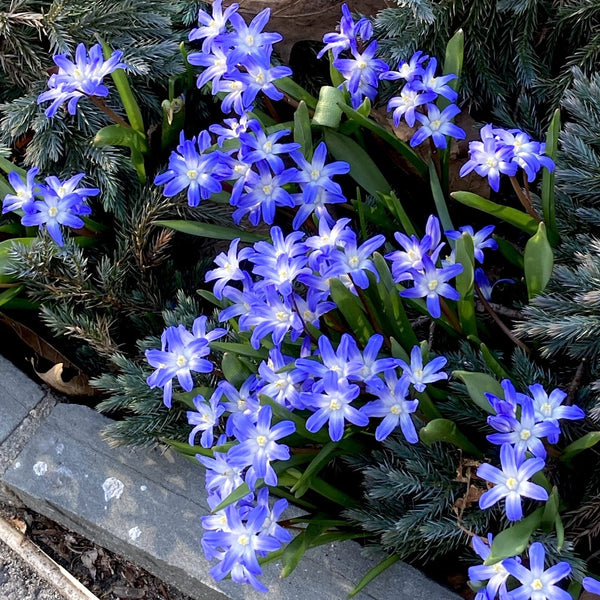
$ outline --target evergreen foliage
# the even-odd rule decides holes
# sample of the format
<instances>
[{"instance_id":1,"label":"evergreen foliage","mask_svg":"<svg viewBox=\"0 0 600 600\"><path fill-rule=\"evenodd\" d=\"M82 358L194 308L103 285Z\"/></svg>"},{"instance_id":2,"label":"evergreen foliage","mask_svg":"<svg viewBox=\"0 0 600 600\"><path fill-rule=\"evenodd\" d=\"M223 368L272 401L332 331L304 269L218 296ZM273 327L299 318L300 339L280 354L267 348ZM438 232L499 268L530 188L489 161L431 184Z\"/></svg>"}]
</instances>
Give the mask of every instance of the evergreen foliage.
<instances>
[{"instance_id":1,"label":"evergreen foliage","mask_svg":"<svg viewBox=\"0 0 600 600\"><path fill-rule=\"evenodd\" d=\"M557 164L557 183L556 206L561 242L557 250L557 264L546 292L535 299L532 304L524 309L525 320L517 326L517 331L538 341L543 355L547 357L566 355L576 364L586 361L596 402L600 397L600 243L597 235L600 212L600 78L597 73L589 78L576 69L572 88L565 95L563 105L568 117L560 137L562 147ZM597 408L592 410L592 415L598 418L600 414Z\"/></svg>"},{"instance_id":2,"label":"evergreen foliage","mask_svg":"<svg viewBox=\"0 0 600 600\"><path fill-rule=\"evenodd\" d=\"M489 118L490 109L506 125L514 124L532 133L541 134L551 110L558 106L563 93L572 80L572 67L578 67L588 72L597 64L600 53L600 2L583 0L556 3L549 0L506 0L499 2L492 0L414 0L404 1L396 0L397 7L384 8L376 17L374 23L382 49L382 57L394 66L400 60L407 60L416 49L441 57L448 39L461 27L465 33L465 52L461 83L461 95L472 108L484 118Z\"/></svg>"}]
</instances>

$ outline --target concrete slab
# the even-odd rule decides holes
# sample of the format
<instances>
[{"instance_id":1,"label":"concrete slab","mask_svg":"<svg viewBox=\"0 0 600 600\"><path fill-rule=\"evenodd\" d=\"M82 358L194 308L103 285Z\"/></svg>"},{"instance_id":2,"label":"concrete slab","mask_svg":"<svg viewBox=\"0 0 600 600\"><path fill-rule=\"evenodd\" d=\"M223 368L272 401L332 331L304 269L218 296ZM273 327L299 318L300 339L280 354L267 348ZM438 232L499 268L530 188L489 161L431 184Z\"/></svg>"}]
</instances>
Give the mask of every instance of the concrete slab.
<instances>
[{"instance_id":1,"label":"concrete slab","mask_svg":"<svg viewBox=\"0 0 600 600\"><path fill-rule=\"evenodd\" d=\"M0 356L0 444L7 438L44 396L44 392L41 387L34 382L4 357Z\"/></svg>"},{"instance_id":2,"label":"concrete slab","mask_svg":"<svg viewBox=\"0 0 600 600\"><path fill-rule=\"evenodd\" d=\"M30 507L88 537L97 543L123 555L197 600L342 600L374 562L362 558L359 544L348 542L310 550L290 578L279 579L280 564L275 563L265 566L263 579L270 590L265 596L247 586L239 586L230 581L215 583L208 574L209 564L205 559L199 543L201 532L200 517L208 512L205 496L202 467L170 452L131 450L111 447L99 434L109 420L85 406L58 404L3 476L4 483ZM406 564L397 563L355 597L359 600L455 600L459 598Z\"/></svg>"}]
</instances>

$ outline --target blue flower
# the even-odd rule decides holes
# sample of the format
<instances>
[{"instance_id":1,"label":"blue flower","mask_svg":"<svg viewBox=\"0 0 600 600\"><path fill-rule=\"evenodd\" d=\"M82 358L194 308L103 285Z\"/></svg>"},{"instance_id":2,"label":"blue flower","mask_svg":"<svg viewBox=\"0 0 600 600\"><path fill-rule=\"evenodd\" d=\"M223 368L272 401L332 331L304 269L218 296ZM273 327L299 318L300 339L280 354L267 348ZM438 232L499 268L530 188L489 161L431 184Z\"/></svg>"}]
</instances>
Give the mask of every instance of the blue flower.
<instances>
[{"instance_id":1,"label":"blue flower","mask_svg":"<svg viewBox=\"0 0 600 600\"><path fill-rule=\"evenodd\" d=\"M269 351L269 361L260 363L258 371L261 379L260 386L258 393L269 397L276 402L283 405L288 409L303 408L299 398L299 384L304 381L304 376L299 370L287 370L284 368L294 360L290 357L284 357L278 348L274 348Z\"/></svg>"},{"instance_id":2,"label":"blue flower","mask_svg":"<svg viewBox=\"0 0 600 600\"><path fill-rule=\"evenodd\" d=\"M329 434L332 441L339 441L343 435L346 420L358 426L368 426L368 417L350 404L361 393L358 385L348 383L347 379L340 379L336 372L328 372L322 382L321 392L303 392L300 396L301 402L306 406L316 410L306 421L307 430L314 433L320 430L327 421Z\"/></svg>"},{"instance_id":3,"label":"blue flower","mask_svg":"<svg viewBox=\"0 0 600 600\"><path fill-rule=\"evenodd\" d=\"M260 61L269 58L272 51L272 45L282 40L281 34L262 32L270 17L270 8L266 8L252 19L249 27L239 13L230 14L230 21L233 26L233 31L222 34L215 39L218 43L226 45L230 50L232 64L242 63L246 67L248 56Z\"/></svg>"},{"instance_id":4,"label":"blue flower","mask_svg":"<svg viewBox=\"0 0 600 600\"><path fill-rule=\"evenodd\" d=\"M301 185L303 192L303 199L306 204L314 204L320 188L322 188L334 195L343 196L340 185L330 179L335 175L345 174L349 172L350 168L349 163L342 161L338 161L325 165L327 154L327 148L324 142L320 142L314 152L312 162L308 162L300 151L295 151L290 153L300 170L297 181Z\"/></svg>"},{"instance_id":5,"label":"blue flower","mask_svg":"<svg viewBox=\"0 0 600 600\"><path fill-rule=\"evenodd\" d=\"M379 234L367 240L357 248L356 238L348 241L338 252L334 253L330 256L331 260L330 268L323 273L324 277L331 277L343 275L349 275L355 285L362 289L369 288L369 280L366 272L371 271L378 282L379 276L371 259L372 254L382 245L385 243L385 235Z\"/></svg>"},{"instance_id":6,"label":"blue flower","mask_svg":"<svg viewBox=\"0 0 600 600\"><path fill-rule=\"evenodd\" d=\"M240 418L234 428L234 434L240 443L232 447L228 452L228 459L232 464L242 466L250 466L244 479L253 490L258 478L263 478L266 484L270 486L277 486L277 476L270 463L274 460L287 461L290 456L289 447L284 444L278 444L277 441L292 434L296 429L293 421L285 420L271 426L272 410L270 406L261 406L256 424L247 418Z\"/></svg>"},{"instance_id":7,"label":"blue flower","mask_svg":"<svg viewBox=\"0 0 600 600\"><path fill-rule=\"evenodd\" d=\"M377 400L366 403L361 410L368 417L384 417L375 432L376 441L383 441L399 426L407 441L414 443L418 443L418 436L410 415L418 409L419 400L408 400L410 380L405 376L398 378L394 368L384 371L385 382L378 378L372 378L367 386L367 392L377 397Z\"/></svg>"},{"instance_id":8,"label":"blue flower","mask_svg":"<svg viewBox=\"0 0 600 600\"><path fill-rule=\"evenodd\" d=\"M356 42L359 35L363 41L367 41L373 36L373 31L371 23L365 18L361 18L356 24L353 20L348 6L344 3L342 6L342 17L339 24L339 33L333 32L325 34L323 38L325 45L318 54L316 58L320 58L330 50L331 50L334 58L337 58L341 52L350 49L351 45Z\"/></svg>"},{"instance_id":9,"label":"blue flower","mask_svg":"<svg viewBox=\"0 0 600 600\"><path fill-rule=\"evenodd\" d=\"M230 169L224 161L221 153L217 151L203 154L212 144L208 131L203 131L196 137L186 141L183 130L180 135L180 142L175 151L170 156L167 171L157 176L153 182L157 185L164 185L163 194L168 197L174 196L187 188L187 198L189 206L198 206L201 200L208 199L212 194L220 192L222 188L221 181L227 178L230 174Z\"/></svg>"},{"instance_id":10,"label":"blue flower","mask_svg":"<svg viewBox=\"0 0 600 600\"><path fill-rule=\"evenodd\" d=\"M272 100L282 100L285 95L273 85L273 81L283 78L291 76L292 72L290 68L285 66L275 66L271 67L268 59L257 60L251 56L245 60L246 71L240 74L238 78L245 86L242 96L244 106L249 107L255 99L259 92L261 92Z\"/></svg>"},{"instance_id":11,"label":"blue flower","mask_svg":"<svg viewBox=\"0 0 600 600\"><path fill-rule=\"evenodd\" d=\"M206 54L214 51L219 48L214 44L215 38L221 34L226 32L227 23L231 15L237 11L239 7L238 3L233 3L223 11L222 8L222 0L215 0L212 4L212 16L203 10L199 10L198 19L199 28L193 28L189 35L189 40L194 41L203 39L202 52Z\"/></svg>"},{"instance_id":12,"label":"blue flower","mask_svg":"<svg viewBox=\"0 0 600 600\"><path fill-rule=\"evenodd\" d=\"M565 561L556 564L545 570L545 549L542 543L534 542L529 549L529 570L515 559L507 559L503 563L507 571L520 582L521 586L508 592L506 598L512 600L572 600L571 594L557 586L556 583L569 576L572 567Z\"/></svg>"},{"instance_id":13,"label":"blue flower","mask_svg":"<svg viewBox=\"0 0 600 600\"><path fill-rule=\"evenodd\" d=\"M542 486L527 481L535 474L544 468L544 460L540 458L525 459L525 455L507 443L502 445L500 450L501 470L487 463L481 464L477 471L477 476L495 484L493 488L483 493L479 501L479 507L483 510L489 508L501 500L505 498L505 509L507 518L511 521L519 521L523 515L521 500L522 497L530 498L535 500L544 501L548 500L548 493Z\"/></svg>"},{"instance_id":14,"label":"blue flower","mask_svg":"<svg viewBox=\"0 0 600 600\"><path fill-rule=\"evenodd\" d=\"M459 175L462 177L474 170L482 177L488 177L489 184L494 191L498 191L500 183L500 174L506 174L510 176L514 176L518 169L518 165L512 161L513 155L513 151L511 147L498 143L493 134L492 126L488 124L482 128L480 133L482 141L470 141L469 146L470 159L462 166Z\"/></svg>"},{"instance_id":15,"label":"blue flower","mask_svg":"<svg viewBox=\"0 0 600 600\"><path fill-rule=\"evenodd\" d=\"M483 564L469 567L468 572L469 579L473 581L487 582L486 586L479 591L474 600L486 600L495 599L498 593L500 593L500 598L504 598L507 591L506 584L509 574L504 565L505 561L500 561L492 565L487 565ZM473 548L477 555L485 561L488 557L490 553L490 548L493 541L493 537L491 533L487 535L487 544L483 539L478 536L473 536L472 541ZM514 557L515 561L520 562L520 558Z\"/></svg>"},{"instance_id":16,"label":"blue flower","mask_svg":"<svg viewBox=\"0 0 600 600\"><path fill-rule=\"evenodd\" d=\"M46 228L49 234L60 247L64 242L61 230L61 225L76 229L82 228L85 224L80 215L90 214L91 209L83 204L81 198L75 194L69 194L61 198L52 191L46 188L41 188L42 199L34 201L32 205L28 206L28 212L22 217L21 222L24 226L38 226L42 228Z\"/></svg>"},{"instance_id":17,"label":"blue flower","mask_svg":"<svg viewBox=\"0 0 600 600\"><path fill-rule=\"evenodd\" d=\"M352 373L351 377L361 380L368 384L374 380L380 381L377 374L390 369L393 369L400 365L401 361L395 358L379 358L379 353L383 344L384 339L382 335L378 334L373 334L367 343L362 352L360 352L355 344L350 346L349 350L349 354L353 360L361 363L361 367L359 373Z\"/></svg>"},{"instance_id":18,"label":"blue flower","mask_svg":"<svg viewBox=\"0 0 600 600\"><path fill-rule=\"evenodd\" d=\"M15 194L8 194L4 195L2 212L3 214L11 211L15 211L21 209L26 212L35 210L33 205L36 193L39 188L38 184L35 182L35 178L39 171L38 167L32 167L26 174L25 183L17 172L13 171L8 174L8 179L10 184L15 192Z\"/></svg>"},{"instance_id":19,"label":"blue flower","mask_svg":"<svg viewBox=\"0 0 600 600\"><path fill-rule=\"evenodd\" d=\"M445 232L448 238L457 240L462 234L466 233L470 235L473 241L474 249L474 257L479 263L483 264L484 260L484 255L483 250L487 248L494 250L498 249L498 244L494 239L489 237L495 229L495 225L491 225L484 227L475 234L473 227L469 225L460 227L458 231L454 230L447 231Z\"/></svg>"},{"instance_id":20,"label":"blue flower","mask_svg":"<svg viewBox=\"0 0 600 600\"><path fill-rule=\"evenodd\" d=\"M448 85L448 82L457 78L456 74L449 74L436 77L435 72L437 68L437 58L431 57L426 67L420 77L420 79L416 79L412 82L415 89L430 92L443 96L451 102L455 102L459 95Z\"/></svg>"},{"instance_id":21,"label":"blue flower","mask_svg":"<svg viewBox=\"0 0 600 600\"><path fill-rule=\"evenodd\" d=\"M197 434L202 430L201 441L201 446L205 448L212 447L214 439L214 427L219 424L219 419L225 410L225 406L220 403L221 392L217 392L212 395L208 403L201 394L194 397L193 402L197 412L191 411L187 411L188 424L195 425L189 435L188 441L189 445L194 445Z\"/></svg>"},{"instance_id":22,"label":"blue flower","mask_svg":"<svg viewBox=\"0 0 600 600\"><path fill-rule=\"evenodd\" d=\"M600 595L600 581L594 578L590 577L585 577L582 582L583 588L590 593Z\"/></svg>"},{"instance_id":23,"label":"blue flower","mask_svg":"<svg viewBox=\"0 0 600 600\"><path fill-rule=\"evenodd\" d=\"M242 472L242 468L231 465L228 461L226 453L220 452L214 452L214 458L203 456L199 454L196 455L197 460L207 469L206 474L206 483L205 487L210 494L215 494L220 501L224 500L230 493L243 484Z\"/></svg>"},{"instance_id":24,"label":"blue flower","mask_svg":"<svg viewBox=\"0 0 600 600\"><path fill-rule=\"evenodd\" d=\"M68 102L68 111L71 116L75 114L78 100L84 96L99 96L106 97L109 93L108 89L102 82L104 77L118 69L124 69L128 66L120 61L124 52L118 50L113 52L109 59L105 61L100 43L91 47L88 55L85 45L81 43L77 46L74 62L69 60L66 55L57 55L53 57L55 64L59 67L58 72L50 76L48 83L49 90L40 94L37 100L38 104L51 100L52 102L45 112L46 116L53 117L64 102Z\"/></svg>"},{"instance_id":25,"label":"blue flower","mask_svg":"<svg viewBox=\"0 0 600 600\"><path fill-rule=\"evenodd\" d=\"M227 95L221 100L221 109L223 113L229 114L232 109L239 115L243 115L250 110L250 106L245 104L243 95L248 86L246 82L240 79L241 75L239 71L232 69L228 75L234 79L220 79L213 84L213 94L224 93Z\"/></svg>"},{"instance_id":26,"label":"blue flower","mask_svg":"<svg viewBox=\"0 0 600 600\"><path fill-rule=\"evenodd\" d=\"M459 264L451 265L445 268L438 269L433 262L428 256L422 256L424 271L419 271L413 268L412 273L414 281L414 287L401 291L400 296L410 298L420 298L425 297L428 310L432 317L439 318L441 314L440 296L454 300L460 300L460 295L454 288L449 285L448 281L463 271L463 266Z\"/></svg>"},{"instance_id":27,"label":"blue flower","mask_svg":"<svg viewBox=\"0 0 600 600\"><path fill-rule=\"evenodd\" d=\"M425 92L413 89L408 83L401 91L400 96L396 96L390 99L387 106L387 112L392 111L394 126L398 127L403 116L410 127L414 127L416 116L416 109L420 106L433 102L438 96L433 92Z\"/></svg>"},{"instance_id":28,"label":"blue flower","mask_svg":"<svg viewBox=\"0 0 600 600\"><path fill-rule=\"evenodd\" d=\"M218 84L223 76L229 72L233 66L231 63L229 54L216 46L211 53L202 52L200 53L190 53L187 57L188 62L192 65L205 67L205 69L199 76L197 80L197 87L201 88L210 81L212 82L213 90Z\"/></svg>"},{"instance_id":29,"label":"blue flower","mask_svg":"<svg viewBox=\"0 0 600 600\"><path fill-rule=\"evenodd\" d=\"M477 286L476 293L477 295L481 294L485 300L490 301L494 287L501 283L514 283L514 280L505 278L499 279L492 284L482 268L477 267L474 272L474 281Z\"/></svg>"},{"instance_id":30,"label":"blue flower","mask_svg":"<svg viewBox=\"0 0 600 600\"><path fill-rule=\"evenodd\" d=\"M284 164L282 159L278 155L291 152L299 149L301 144L295 143L277 143L280 138L290 135L290 131L286 129L279 130L267 136L256 119L252 121L248 124L254 135L246 133L241 133L239 137L242 144L242 153L244 161L251 164L263 160L267 162L274 171L279 172L283 170Z\"/></svg>"},{"instance_id":31,"label":"blue flower","mask_svg":"<svg viewBox=\"0 0 600 600\"><path fill-rule=\"evenodd\" d=\"M556 421L544 421L540 422L536 419L533 400L526 396L522 399L520 418L502 414L489 416L487 420L488 424L499 432L487 436L488 441L494 444L503 444L508 443L512 444L517 452L524 453L527 449L536 457L545 459L547 454L541 438L560 435L560 429Z\"/></svg>"},{"instance_id":32,"label":"blue flower","mask_svg":"<svg viewBox=\"0 0 600 600\"><path fill-rule=\"evenodd\" d=\"M246 132L252 119L250 119L249 114L245 113L237 119L231 118L223 121L227 127L220 124L214 124L209 126L209 131L218 135L217 142L220 148L222 147L225 140L232 139L239 139L241 133ZM249 169L250 165L246 165L247 169Z\"/></svg>"},{"instance_id":33,"label":"blue flower","mask_svg":"<svg viewBox=\"0 0 600 600\"><path fill-rule=\"evenodd\" d=\"M380 75L381 79L392 80L405 79L409 84L422 77L425 71L424 66L425 61L429 59L429 55L425 55L420 51L416 51L408 61L401 61L398 65L398 71L390 70Z\"/></svg>"},{"instance_id":34,"label":"blue flower","mask_svg":"<svg viewBox=\"0 0 600 600\"><path fill-rule=\"evenodd\" d=\"M293 168L286 169L273 173L267 164L261 161L255 165L259 173L249 170L245 182L245 191L234 204L237 208L233 213L233 217L236 223L240 222L243 216L247 214L251 225L258 225L261 217L265 223L272 224L274 220L276 207L293 207L295 203L291 195L283 186L297 180L297 170Z\"/></svg>"},{"instance_id":35,"label":"blue flower","mask_svg":"<svg viewBox=\"0 0 600 600\"><path fill-rule=\"evenodd\" d=\"M461 111L456 105L452 104L446 107L441 113L434 104L428 104L427 106L428 114L416 113L416 119L421 123L421 127L414 134L410 141L412 147L419 145L428 138L431 137L435 146L441 149L445 149L447 145L446 135L459 139L464 139L466 134L462 129L450 121Z\"/></svg>"},{"instance_id":36,"label":"blue flower","mask_svg":"<svg viewBox=\"0 0 600 600\"><path fill-rule=\"evenodd\" d=\"M398 365L403 369L403 373L414 386L417 392L423 392L426 388L426 384L449 378L447 374L439 371L447 364L447 359L441 356L433 359L423 368L423 359L420 345L415 345L411 351L410 357L411 361L410 365L398 358Z\"/></svg>"},{"instance_id":37,"label":"blue flower","mask_svg":"<svg viewBox=\"0 0 600 600\"><path fill-rule=\"evenodd\" d=\"M339 70L346 80L340 87L344 87L350 91L352 106L357 109L363 101L365 96L372 100L376 97L380 73L381 74L389 70L389 66L382 60L375 57L377 50L377 43L374 39L362 53L358 52L357 46L351 46L352 59L338 58L333 61L333 66Z\"/></svg>"},{"instance_id":38,"label":"blue flower","mask_svg":"<svg viewBox=\"0 0 600 600\"><path fill-rule=\"evenodd\" d=\"M352 221L348 218L343 218L334 222L333 227L324 219L319 220L318 229L318 235L309 237L305 242L305 246L312 251L309 256L309 265L316 270L320 269L320 263L327 258L339 247L344 247L346 244L355 240L355 233L347 225Z\"/></svg>"},{"instance_id":39,"label":"blue flower","mask_svg":"<svg viewBox=\"0 0 600 600\"><path fill-rule=\"evenodd\" d=\"M536 420L543 422L548 422L553 423L558 427L558 419L577 420L585 418L585 413L579 406L570 406L562 405L563 400L567 397L567 394L558 388L553 390L549 395L540 384L534 384L529 387L532 397L533 406ZM557 433L548 434L548 441L551 443L557 443L559 437L560 429Z\"/></svg>"},{"instance_id":40,"label":"blue flower","mask_svg":"<svg viewBox=\"0 0 600 600\"><path fill-rule=\"evenodd\" d=\"M258 380L255 375L251 375L244 382L239 390L226 380L221 380L217 387L220 393L228 400L224 402L225 410L230 413L226 423L226 427L225 431L228 436L233 436L235 426L238 419L242 417L246 418L255 423L257 421L260 404L256 391L258 384Z\"/></svg>"},{"instance_id":41,"label":"blue flower","mask_svg":"<svg viewBox=\"0 0 600 600\"><path fill-rule=\"evenodd\" d=\"M216 257L214 261L218 266L218 268L208 271L205 276L205 282L217 280L214 285L213 292L218 299L222 299L223 290L227 283L232 280L239 281L244 280L244 272L239 266L240 261L246 260L252 254L252 249L247 247L242 249L238 253L237 249L241 238L236 238L231 243L227 254L221 253Z\"/></svg>"},{"instance_id":42,"label":"blue flower","mask_svg":"<svg viewBox=\"0 0 600 600\"><path fill-rule=\"evenodd\" d=\"M275 501L271 509L269 498L269 491L267 487L263 487L257 492L256 499L256 505L267 507L268 513L262 528L264 534L269 535L273 537L283 544L289 543L292 539L290 532L286 529L278 524L280 517L287 507L288 503L286 499L282 498Z\"/></svg>"}]
</instances>

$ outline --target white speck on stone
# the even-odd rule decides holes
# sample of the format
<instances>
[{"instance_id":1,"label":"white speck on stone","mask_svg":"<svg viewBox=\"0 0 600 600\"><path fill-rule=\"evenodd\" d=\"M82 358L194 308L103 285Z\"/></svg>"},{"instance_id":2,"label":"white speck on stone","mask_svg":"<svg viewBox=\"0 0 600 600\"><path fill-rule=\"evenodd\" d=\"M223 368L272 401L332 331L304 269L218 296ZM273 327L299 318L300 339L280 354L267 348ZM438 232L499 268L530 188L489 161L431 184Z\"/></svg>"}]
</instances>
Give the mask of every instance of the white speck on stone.
<instances>
[{"instance_id":1,"label":"white speck on stone","mask_svg":"<svg viewBox=\"0 0 600 600\"><path fill-rule=\"evenodd\" d=\"M55 448L57 454L60 455L63 453L65 446L64 448L64 444L60 443L58 443Z\"/></svg>"},{"instance_id":2,"label":"white speck on stone","mask_svg":"<svg viewBox=\"0 0 600 600\"><path fill-rule=\"evenodd\" d=\"M140 488L141 491L144 492L147 490L147 486L145 485L141 485Z\"/></svg>"},{"instance_id":3,"label":"white speck on stone","mask_svg":"<svg viewBox=\"0 0 600 600\"><path fill-rule=\"evenodd\" d=\"M61 465L57 470L58 473L65 476L69 478L73 478L73 474L71 470L67 467L63 465Z\"/></svg>"},{"instance_id":4,"label":"white speck on stone","mask_svg":"<svg viewBox=\"0 0 600 600\"><path fill-rule=\"evenodd\" d=\"M89 474L85 473L87 474L84 474L84 478L87 479L89 478Z\"/></svg>"},{"instance_id":5,"label":"white speck on stone","mask_svg":"<svg viewBox=\"0 0 600 600\"><path fill-rule=\"evenodd\" d=\"M21 466L21 464L18 460L14 465L13 467L15 470L20 468Z\"/></svg>"},{"instance_id":6,"label":"white speck on stone","mask_svg":"<svg viewBox=\"0 0 600 600\"><path fill-rule=\"evenodd\" d=\"M133 541L136 541L140 536L142 532L138 526L132 527L134 528L129 529L128 534L129 538Z\"/></svg>"},{"instance_id":7,"label":"white speck on stone","mask_svg":"<svg viewBox=\"0 0 600 600\"><path fill-rule=\"evenodd\" d=\"M114 477L108 477L102 485L104 492L105 502L108 502L112 499L119 499L124 491L124 486L123 482L118 479Z\"/></svg>"},{"instance_id":8,"label":"white speck on stone","mask_svg":"<svg viewBox=\"0 0 600 600\"><path fill-rule=\"evenodd\" d=\"M48 468L48 464L42 461L39 461L34 464L33 469L34 473L39 477L44 475L47 472Z\"/></svg>"}]
</instances>

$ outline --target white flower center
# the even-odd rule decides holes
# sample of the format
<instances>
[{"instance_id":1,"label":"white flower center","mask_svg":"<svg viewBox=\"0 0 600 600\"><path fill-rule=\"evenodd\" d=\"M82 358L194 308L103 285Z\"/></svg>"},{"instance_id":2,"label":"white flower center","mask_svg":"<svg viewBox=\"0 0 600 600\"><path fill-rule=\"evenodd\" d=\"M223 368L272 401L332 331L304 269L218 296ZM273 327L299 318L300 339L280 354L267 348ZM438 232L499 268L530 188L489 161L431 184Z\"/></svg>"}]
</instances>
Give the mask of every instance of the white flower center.
<instances>
[{"instance_id":1,"label":"white flower center","mask_svg":"<svg viewBox=\"0 0 600 600\"><path fill-rule=\"evenodd\" d=\"M177 366L181 368L187 365L187 360L185 356L183 355L179 355L176 360L176 362Z\"/></svg>"},{"instance_id":2,"label":"white flower center","mask_svg":"<svg viewBox=\"0 0 600 600\"><path fill-rule=\"evenodd\" d=\"M530 438L532 434L530 430L524 429L523 429L520 434L520 438L525 441L529 439Z\"/></svg>"},{"instance_id":3,"label":"white flower center","mask_svg":"<svg viewBox=\"0 0 600 600\"><path fill-rule=\"evenodd\" d=\"M258 437L257 435L256 441L259 447L264 447L267 443L267 437L263 435L259 435Z\"/></svg>"},{"instance_id":4,"label":"white flower center","mask_svg":"<svg viewBox=\"0 0 600 600\"><path fill-rule=\"evenodd\" d=\"M486 165L491 168L496 168L498 164L498 163L497 159L493 157L489 157L486 162Z\"/></svg>"},{"instance_id":5,"label":"white flower center","mask_svg":"<svg viewBox=\"0 0 600 600\"><path fill-rule=\"evenodd\" d=\"M400 409L399 405L395 404L390 408L390 412L395 415L397 415L401 413L401 409Z\"/></svg>"},{"instance_id":6,"label":"white flower center","mask_svg":"<svg viewBox=\"0 0 600 600\"><path fill-rule=\"evenodd\" d=\"M268 141L264 143L263 148L266 154L267 153L271 153L272 151L272 142L270 141Z\"/></svg>"},{"instance_id":7,"label":"white flower center","mask_svg":"<svg viewBox=\"0 0 600 600\"><path fill-rule=\"evenodd\" d=\"M540 578L536 578L531 584L531 588L534 590L542 590L544 587L544 585Z\"/></svg>"},{"instance_id":8,"label":"white flower center","mask_svg":"<svg viewBox=\"0 0 600 600\"><path fill-rule=\"evenodd\" d=\"M436 130L438 130L441 125L441 121L438 119L435 120L430 123L430 125L431 129Z\"/></svg>"},{"instance_id":9,"label":"white flower center","mask_svg":"<svg viewBox=\"0 0 600 600\"><path fill-rule=\"evenodd\" d=\"M510 490L514 490L517 488L518 484L518 480L512 477L508 477L506 481L506 487Z\"/></svg>"},{"instance_id":10,"label":"white flower center","mask_svg":"<svg viewBox=\"0 0 600 600\"><path fill-rule=\"evenodd\" d=\"M438 286L438 280L436 279L432 279L428 284L428 286L429 290L434 291Z\"/></svg>"},{"instance_id":11,"label":"white flower center","mask_svg":"<svg viewBox=\"0 0 600 600\"><path fill-rule=\"evenodd\" d=\"M272 192L272 185L268 184L266 185L264 185L262 189L264 194L266 195L270 195Z\"/></svg>"},{"instance_id":12,"label":"white flower center","mask_svg":"<svg viewBox=\"0 0 600 600\"><path fill-rule=\"evenodd\" d=\"M332 399L329 406L330 410L338 411L341 407L340 401L336 399Z\"/></svg>"},{"instance_id":13,"label":"white flower center","mask_svg":"<svg viewBox=\"0 0 600 600\"><path fill-rule=\"evenodd\" d=\"M320 177L320 171L317 169L313 169L311 172L311 178L314 182L315 181Z\"/></svg>"},{"instance_id":14,"label":"white flower center","mask_svg":"<svg viewBox=\"0 0 600 600\"><path fill-rule=\"evenodd\" d=\"M540 412L545 416L550 416L552 413L552 406L547 402L540 407Z\"/></svg>"},{"instance_id":15,"label":"white flower center","mask_svg":"<svg viewBox=\"0 0 600 600\"><path fill-rule=\"evenodd\" d=\"M238 544L244 546L249 544L250 542L249 536L245 535L247 534L243 534L238 537Z\"/></svg>"},{"instance_id":16,"label":"white flower center","mask_svg":"<svg viewBox=\"0 0 600 600\"><path fill-rule=\"evenodd\" d=\"M198 175L198 173L195 169L191 169L187 171L187 175L189 179L196 179Z\"/></svg>"},{"instance_id":17,"label":"white flower center","mask_svg":"<svg viewBox=\"0 0 600 600\"><path fill-rule=\"evenodd\" d=\"M59 212L57 207L50 207L48 210L48 215L51 217L56 217L58 213Z\"/></svg>"}]
</instances>

